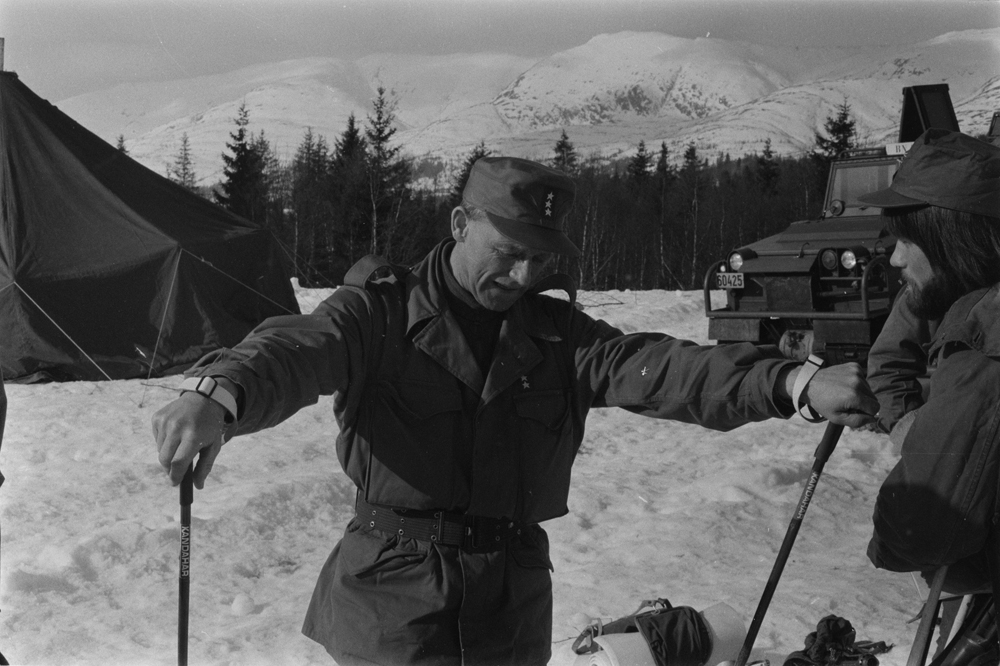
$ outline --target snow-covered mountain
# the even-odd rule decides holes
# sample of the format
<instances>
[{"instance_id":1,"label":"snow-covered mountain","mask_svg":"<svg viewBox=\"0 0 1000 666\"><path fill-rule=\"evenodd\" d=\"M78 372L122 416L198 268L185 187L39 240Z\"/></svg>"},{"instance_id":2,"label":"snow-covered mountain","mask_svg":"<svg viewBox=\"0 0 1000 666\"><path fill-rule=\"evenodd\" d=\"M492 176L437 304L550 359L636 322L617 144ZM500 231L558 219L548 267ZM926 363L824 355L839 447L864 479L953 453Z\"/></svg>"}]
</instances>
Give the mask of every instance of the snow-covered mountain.
<instances>
[{"instance_id":1,"label":"snow-covered mountain","mask_svg":"<svg viewBox=\"0 0 1000 666\"><path fill-rule=\"evenodd\" d=\"M901 88L915 84L948 83L962 130L971 133L985 132L994 110L1000 110L1000 28L949 33L915 45L863 49L774 47L706 38L687 39L656 33L627 32L597 36L580 46L537 60L497 53L452 54L447 56L375 55L349 61L324 57L256 65L222 74L175 81L123 85L57 102L61 109L111 143L121 134L132 156L162 174L175 160L183 134L187 133L197 175L207 184L220 178L222 156L240 104L246 103L252 132L263 131L282 157L290 158L307 128L331 142L342 132L351 113L363 122L379 85L394 94L400 141L407 153L457 163L480 139L496 152L545 159L564 129L580 153L613 157L633 152L641 139L653 150L665 141L675 158L693 141L704 157L724 153L737 156L761 150L768 138L779 155L808 151L825 119L845 100L850 104L863 140L875 143L894 140L900 112Z\"/></svg>"}]
</instances>

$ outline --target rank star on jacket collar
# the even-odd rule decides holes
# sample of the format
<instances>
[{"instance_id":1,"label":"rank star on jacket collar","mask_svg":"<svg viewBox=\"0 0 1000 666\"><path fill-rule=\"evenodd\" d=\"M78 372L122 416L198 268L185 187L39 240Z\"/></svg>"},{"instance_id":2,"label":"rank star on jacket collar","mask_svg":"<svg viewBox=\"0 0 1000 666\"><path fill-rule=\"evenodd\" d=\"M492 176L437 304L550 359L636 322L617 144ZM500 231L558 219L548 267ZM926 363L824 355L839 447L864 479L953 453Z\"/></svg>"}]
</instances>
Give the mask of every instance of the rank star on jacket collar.
<instances>
[{"instance_id":1,"label":"rank star on jacket collar","mask_svg":"<svg viewBox=\"0 0 1000 666\"><path fill-rule=\"evenodd\" d=\"M546 198L544 209L544 213L545 217L552 217L553 211L552 209L555 192L553 191L549 191Z\"/></svg>"}]
</instances>

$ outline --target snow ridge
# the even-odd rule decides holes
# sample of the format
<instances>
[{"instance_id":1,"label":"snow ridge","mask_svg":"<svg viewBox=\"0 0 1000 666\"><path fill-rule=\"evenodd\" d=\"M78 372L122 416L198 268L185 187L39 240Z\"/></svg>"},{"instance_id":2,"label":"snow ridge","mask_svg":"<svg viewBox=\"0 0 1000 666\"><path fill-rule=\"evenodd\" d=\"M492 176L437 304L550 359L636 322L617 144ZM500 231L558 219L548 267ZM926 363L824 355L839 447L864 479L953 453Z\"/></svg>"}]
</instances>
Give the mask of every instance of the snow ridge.
<instances>
[{"instance_id":1,"label":"snow ridge","mask_svg":"<svg viewBox=\"0 0 1000 666\"><path fill-rule=\"evenodd\" d=\"M563 129L581 154L612 158L633 152L641 139L650 147L665 142L676 159L692 141L706 158L725 153L735 156L761 151L768 138L777 154L799 154L811 148L814 134L845 99L851 105L863 141L894 141L903 86L947 82L963 132L985 133L993 110L1000 109L1000 28L952 32L915 45L865 49L776 47L706 38L688 39L647 31L598 35L582 45L537 60L499 53L469 53L438 56L379 54L352 61L321 57L255 65L231 72L183 80L122 85L60 101L59 108L111 143L121 134L132 156L161 174L174 162L183 133L188 134L195 170L203 184L217 181L221 173L221 156L240 103L246 103L253 132L263 131L281 157L290 158L307 128L331 142L343 131L350 113L363 122L379 85L395 96L400 143L409 154L456 164L481 140L496 152L546 160Z\"/></svg>"}]
</instances>

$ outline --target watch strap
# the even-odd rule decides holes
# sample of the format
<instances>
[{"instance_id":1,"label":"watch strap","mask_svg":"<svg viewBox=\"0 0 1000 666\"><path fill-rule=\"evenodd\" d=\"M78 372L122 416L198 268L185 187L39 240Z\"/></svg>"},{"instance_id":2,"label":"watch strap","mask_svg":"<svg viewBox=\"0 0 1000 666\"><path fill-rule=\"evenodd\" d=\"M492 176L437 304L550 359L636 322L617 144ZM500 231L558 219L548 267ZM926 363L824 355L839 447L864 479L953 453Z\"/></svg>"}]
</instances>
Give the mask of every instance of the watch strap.
<instances>
[{"instance_id":1,"label":"watch strap","mask_svg":"<svg viewBox=\"0 0 1000 666\"><path fill-rule=\"evenodd\" d=\"M800 369L793 386L792 399L792 403L798 414L804 419L812 423L817 423L826 420L809 405L801 403L802 395L805 389L816 373L824 364L823 359L811 353Z\"/></svg>"},{"instance_id":2,"label":"watch strap","mask_svg":"<svg viewBox=\"0 0 1000 666\"><path fill-rule=\"evenodd\" d=\"M182 392L191 391L198 393L220 404L227 412L226 422L231 423L237 419L237 404L235 396L211 376L203 377L189 377L184 380L179 387Z\"/></svg>"}]
</instances>

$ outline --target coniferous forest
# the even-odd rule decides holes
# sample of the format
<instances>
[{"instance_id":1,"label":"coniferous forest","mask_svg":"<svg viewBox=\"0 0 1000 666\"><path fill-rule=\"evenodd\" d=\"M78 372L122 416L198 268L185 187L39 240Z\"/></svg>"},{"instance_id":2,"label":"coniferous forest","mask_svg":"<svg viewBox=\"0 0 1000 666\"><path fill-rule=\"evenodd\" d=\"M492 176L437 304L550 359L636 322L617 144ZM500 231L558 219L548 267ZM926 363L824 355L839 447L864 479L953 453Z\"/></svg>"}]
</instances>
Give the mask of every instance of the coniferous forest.
<instances>
[{"instance_id":1,"label":"coniferous forest","mask_svg":"<svg viewBox=\"0 0 1000 666\"><path fill-rule=\"evenodd\" d=\"M677 160L664 143L654 148L639 140L633 153L617 160L578 154L565 130L547 157L537 158L574 176L577 184L576 204L566 220L566 231L583 253L577 259L560 258L557 269L574 277L581 289L699 289L709 264L724 258L730 250L785 229L792 221L819 217L830 158L853 144L854 125L846 99L835 117L829 117L812 154L796 157L776 157L768 140L762 153L745 156L702 155L692 143ZM331 143L307 129L291 160L278 160L263 131L253 134L246 106L240 108L223 156L223 180L215 187L202 192L231 211L271 230L284 248L291 271L303 286L338 286L351 265L366 254L379 254L398 264L411 265L449 233L450 213L458 203L471 166L479 157L494 154L483 141L472 150L449 183L427 177L441 171L441 164L415 161L403 155L395 136L394 102L384 88L379 88L370 113L361 121L351 115L342 134ZM186 135L168 177L197 192Z\"/></svg>"}]
</instances>

